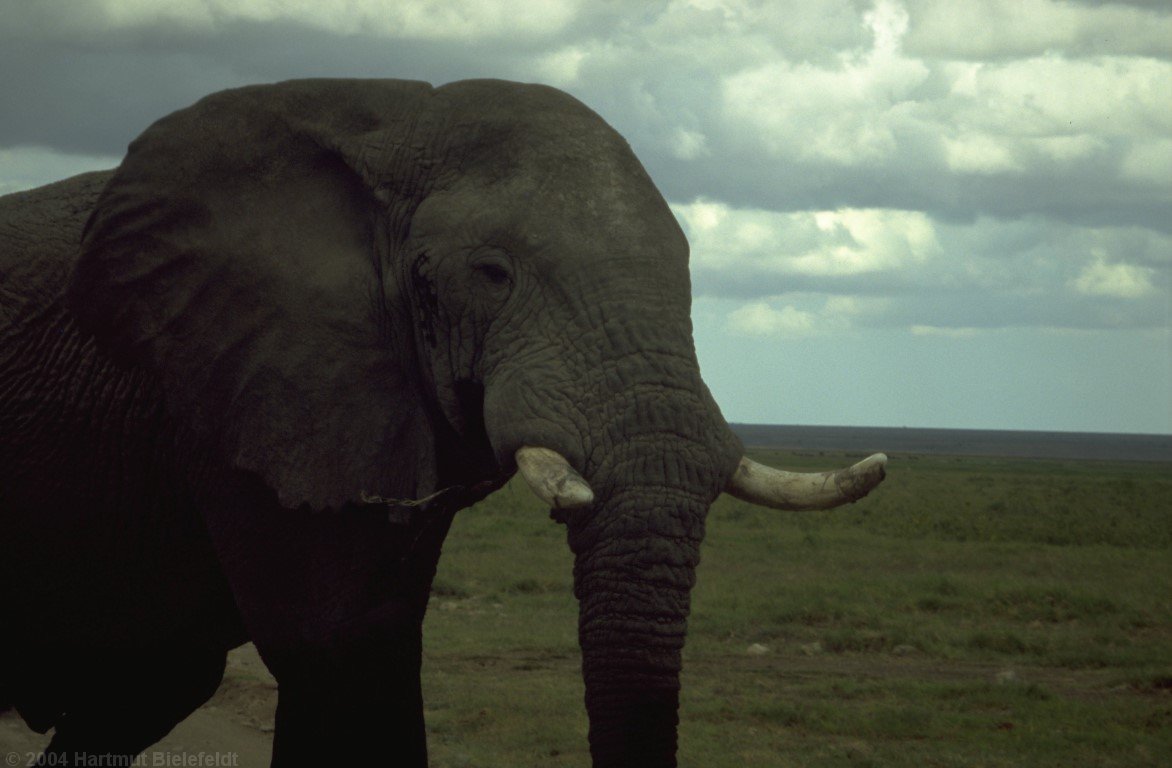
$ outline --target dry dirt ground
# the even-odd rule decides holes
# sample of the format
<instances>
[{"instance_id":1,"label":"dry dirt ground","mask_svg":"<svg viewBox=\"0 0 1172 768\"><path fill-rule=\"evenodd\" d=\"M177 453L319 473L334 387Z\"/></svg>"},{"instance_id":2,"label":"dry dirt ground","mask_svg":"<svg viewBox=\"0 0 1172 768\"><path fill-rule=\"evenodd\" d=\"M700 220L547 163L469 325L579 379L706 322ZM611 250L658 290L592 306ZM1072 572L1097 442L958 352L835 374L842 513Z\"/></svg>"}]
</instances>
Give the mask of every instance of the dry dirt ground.
<instances>
[{"instance_id":1,"label":"dry dirt ground","mask_svg":"<svg viewBox=\"0 0 1172 768\"><path fill-rule=\"evenodd\" d=\"M235 768L264 768L269 765L277 687L251 644L230 653L225 679L215 696L139 759L135 766L231 766ZM735 685L738 680L761 679L762 673L780 687L835 678L853 680L908 679L945 682L997 681L1007 673L1004 667L986 663L943 661L916 656L842 655L823 654L811 656L717 658L689 660L690 674L717 675ZM1110 671L1031 668L1018 670L1023 678L1062 695L1080 697L1112 695ZM49 738L29 730L14 712L0 714L0 760L5 767L28 766ZM466 674L472 686L477 676L507 675L517 659L505 657L479 657L466 669L452 669L453 674ZM554 662L566 676L577 674L577 659L565 658Z\"/></svg>"},{"instance_id":2,"label":"dry dirt ground","mask_svg":"<svg viewBox=\"0 0 1172 768\"><path fill-rule=\"evenodd\" d=\"M197 765L201 755L205 766L229 766L233 768L266 768L270 760L274 711L276 703L276 684L263 665L253 645L249 644L230 653L224 681L213 698L179 725L162 741L150 749L136 763L139 767L184 765L184 755L188 765ZM28 729L17 714L9 712L0 715L0 759L4 767L28 766L49 739Z\"/></svg>"}]
</instances>

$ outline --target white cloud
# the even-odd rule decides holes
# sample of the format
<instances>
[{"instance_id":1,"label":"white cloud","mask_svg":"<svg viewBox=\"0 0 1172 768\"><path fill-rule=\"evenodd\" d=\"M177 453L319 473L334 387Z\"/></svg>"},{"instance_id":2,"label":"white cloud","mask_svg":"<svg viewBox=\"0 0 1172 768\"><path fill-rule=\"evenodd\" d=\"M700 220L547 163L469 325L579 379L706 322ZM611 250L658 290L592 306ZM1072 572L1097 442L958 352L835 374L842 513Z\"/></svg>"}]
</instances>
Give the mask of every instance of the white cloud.
<instances>
[{"instance_id":1,"label":"white cloud","mask_svg":"<svg viewBox=\"0 0 1172 768\"><path fill-rule=\"evenodd\" d=\"M891 300L885 297L878 297L870 296L866 297L845 295L834 295L827 297L823 311L826 316L833 318L836 324L843 325L848 324L854 318L879 314L889 308Z\"/></svg>"},{"instance_id":2,"label":"white cloud","mask_svg":"<svg viewBox=\"0 0 1172 768\"><path fill-rule=\"evenodd\" d=\"M902 40L908 29L909 16L906 9L902 4L888 0L876 0L874 6L863 14L863 21L874 33L874 53L876 57L888 57L897 54L902 44Z\"/></svg>"},{"instance_id":3,"label":"white cloud","mask_svg":"<svg viewBox=\"0 0 1172 768\"><path fill-rule=\"evenodd\" d=\"M940 58L923 58L923 48L908 51L903 42L919 24L940 22L933 9L940 7L964 20L972 7L985 8L995 17L1022 15L1023 34L1033 35L1031 19L1082 19L1080 29L1089 30L1084 18L1103 16L1101 11L1037 1L1019 14L1009 3L913 5L914 17L901 4L881 0L860 20L870 34L870 44L841 51L834 61L791 60L779 52L722 75L720 83L720 132L731 144L757 146L768 163L798 162L842 167L907 169L903 172L1018 176L1034 172L1090 166L1101 179L1103 165L1121 163L1121 175L1172 187L1172 174L1144 173L1143 158L1166 156L1162 144L1172 132L1172 61L1107 51L1080 56L1041 46L1024 57L985 61L964 60L964 47L938 52ZM1133 28L1143 22L1172 29L1172 16L1158 16L1128 8L1124 14ZM960 24L958 36L985 27L972 21Z\"/></svg>"},{"instance_id":4,"label":"white cloud","mask_svg":"<svg viewBox=\"0 0 1172 768\"><path fill-rule=\"evenodd\" d=\"M884 209L851 209L781 213L756 209L736 209L724 204L700 199L689 204L677 204L672 206L691 242L693 271L697 272L737 270L748 272L825 276L855 275L908 268L939 255L940 249L931 220L921 212Z\"/></svg>"},{"instance_id":5,"label":"white cloud","mask_svg":"<svg viewBox=\"0 0 1172 768\"><path fill-rule=\"evenodd\" d=\"M1141 136L1161 136L1172 130L1172 114L1167 107L1172 101L1172 62L1126 56L1097 56L1080 59L1051 54L964 69L965 86L954 93L958 122L964 125L1029 137L1078 135L1084 133L1116 135L1135 132Z\"/></svg>"},{"instance_id":6,"label":"white cloud","mask_svg":"<svg viewBox=\"0 0 1172 768\"><path fill-rule=\"evenodd\" d=\"M534 65L545 83L559 87L568 87L577 81L582 65L588 54L581 46L574 45L563 48L539 57Z\"/></svg>"},{"instance_id":7,"label":"white cloud","mask_svg":"<svg viewBox=\"0 0 1172 768\"><path fill-rule=\"evenodd\" d=\"M907 48L921 55L963 59L1000 59L1016 55L1033 55L1048 50L1093 53L1103 49L1148 54L1172 54L1172 17L1156 8L1149 10L1113 3L1098 5L1047 0L970 0L942 3L937 0L909 0L907 4L914 21L905 40Z\"/></svg>"},{"instance_id":8,"label":"white cloud","mask_svg":"<svg viewBox=\"0 0 1172 768\"><path fill-rule=\"evenodd\" d=\"M909 327L913 336L932 336L958 339L971 338L995 329L970 327L948 327L916 324Z\"/></svg>"},{"instance_id":9,"label":"white cloud","mask_svg":"<svg viewBox=\"0 0 1172 768\"><path fill-rule=\"evenodd\" d=\"M946 164L949 169L958 173L993 174L1019 172L1025 169L1014 157L1010 148L997 137L986 134L969 134L954 138L944 137L943 144Z\"/></svg>"},{"instance_id":10,"label":"white cloud","mask_svg":"<svg viewBox=\"0 0 1172 768\"><path fill-rule=\"evenodd\" d=\"M916 328L918 334L968 334L965 328L1030 327L1088 328L1101 327L1160 327L1167 324L1172 260L1172 238L1157 231L1135 226L1070 226L1037 217L1010 220L981 217L969 222L934 220L924 212L876 209L784 213L734 207L708 200L672 205L692 245L693 288L696 296L735 302L739 313L729 326L743 333L859 328L872 326ZM784 305L794 309L782 316Z\"/></svg>"},{"instance_id":11,"label":"white cloud","mask_svg":"<svg viewBox=\"0 0 1172 768\"><path fill-rule=\"evenodd\" d=\"M779 59L740 71L722 79L722 117L728 129L756 139L770 155L808 161L820 161L843 165L880 163L893 155L898 145L896 133L903 119L899 105L931 72L923 63L902 56L899 43L908 26L907 12L897 3L880 0L862 19L872 36L870 49L846 51L830 66Z\"/></svg>"},{"instance_id":12,"label":"white cloud","mask_svg":"<svg viewBox=\"0 0 1172 768\"><path fill-rule=\"evenodd\" d=\"M911 267L940 254L940 248L931 220L923 212L885 209L841 209L814 213L814 221L820 231L835 239L848 239L850 244L836 245L827 252L803 254L796 262L800 270L812 274L852 274Z\"/></svg>"},{"instance_id":13,"label":"white cloud","mask_svg":"<svg viewBox=\"0 0 1172 768\"><path fill-rule=\"evenodd\" d=\"M963 130L959 135L942 137L942 144L946 166L951 171L964 174L990 175L1001 174L1020 175L1031 169L1046 165L1069 166L1110 150L1109 142L1089 134L1033 136L1025 137L1014 135L1012 127L1006 126L1003 131Z\"/></svg>"},{"instance_id":14,"label":"white cloud","mask_svg":"<svg viewBox=\"0 0 1172 768\"><path fill-rule=\"evenodd\" d=\"M1093 296L1100 296L1123 299L1135 299L1148 295L1155 290L1151 280L1153 270L1124 263L1108 263L1100 257L1084 268L1070 284L1080 293Z\"/></svg>"},{"instance_id":15,"label":"white cloud","mask_svg":"<svg viewBox=\"0 0 1172 768\"><path fill-rule=\"evenodd\" d=\"M679 128L673 134L671 142L671 153L680 160L693 160L710 154L708 149L706 136L701 132Z\"/></svg>"},{"instance_id":16,"label":"white cloud","mask_svg":"<svg viewBox=\"0 0 1172 768\"><path fill-rule=\"evenodd\" d=\"M788 305L775 309L763 301L745 305L731 312L728 317L729 328L734 331L750 335L762 336L777 335L806 335L816 330L816 320L813 314Z\"/></svg>"},{"instance_id":17,"label":"white cloud","mask_svg":"<svg viewBox=\"0 0 1172 768\"><path fill-rule=\"evenodd\" d=\"M946 167L954 172L984 174L1006 173L1019 174L1055 167L1069 169L1084 163L1117 163L1122 156L1121 174L1172 187L1172 173L1156 178L1144 171L1144 161L1154 157L1166 160L1164 145L1172 128L1172 62L1132 57L1097 56L1078 60L1051 53L1035 57L988 64L944 64L940 71L953 82L948 97L918 112L925 132L935 123L942 142Z\"/></svg>"},{"instance_id":18,"label":"white cloud","mask_svg":"<svg viewBox=\"0 0 1172 768\"><path fill-rule=\"evenodd\" d=\"M801 294L788 297L777 297L741 304L726 314L726 325L730 331L743 335L766 336L805 337L832 333L850 328L860 319L882 312L887 304L886 299L845 295L820 296Z\"/></svg>"}]
</instances>

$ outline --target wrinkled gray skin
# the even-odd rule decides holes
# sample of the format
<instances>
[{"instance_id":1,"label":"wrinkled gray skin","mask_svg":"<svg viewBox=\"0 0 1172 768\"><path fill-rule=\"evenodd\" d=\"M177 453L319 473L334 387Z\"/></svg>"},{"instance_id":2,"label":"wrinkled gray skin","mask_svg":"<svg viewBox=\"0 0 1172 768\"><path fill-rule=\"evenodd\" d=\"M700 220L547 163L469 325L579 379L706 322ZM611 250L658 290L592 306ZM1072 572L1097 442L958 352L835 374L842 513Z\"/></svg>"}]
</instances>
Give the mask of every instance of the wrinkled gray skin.
<instances>
[{"instance_id":1,"label":"wrinkled gray skin","mask_svg":"<svg viewBox=\"0 0 1172 768\"><path fill-rule=\"evenodd\" d=\"M442 542L454 511L484 496L514 473L517 448L537 444L560 452L590 483L597 498L590 509L561 514L572 550L592 755L596 766L674 766L681 648L706 514L743 453L700 378L691 335L688 246L669 209L622 138L583 105L551 88L472 80L439 88L403 81L302 81L222 92L159 121L134 142L122 167L0 199L0 603L5 610L0 695L38 730L56 729L50 752L136 753L155 741L216 690L227 649L252 638L280 685L273 763L426 765L419 677L421 623ZM416 498L451 488L424 509L393 514L361 497Z\"/></svg>"}]
</instances>

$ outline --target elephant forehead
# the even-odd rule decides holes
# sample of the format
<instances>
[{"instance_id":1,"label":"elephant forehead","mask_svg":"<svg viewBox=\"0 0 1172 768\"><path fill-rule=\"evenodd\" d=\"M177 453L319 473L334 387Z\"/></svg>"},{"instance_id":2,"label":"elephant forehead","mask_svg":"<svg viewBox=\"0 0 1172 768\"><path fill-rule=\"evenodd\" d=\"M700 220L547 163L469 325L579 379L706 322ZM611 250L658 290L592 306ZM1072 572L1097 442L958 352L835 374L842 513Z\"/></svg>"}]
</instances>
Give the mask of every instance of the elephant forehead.
<instances>
[{"instance_id":1,"label":"elephant forehead","mask_svg":"<svg viewBox=\"0 0 1172 768\"><path fill-rule=\"evenodd\" d=\"M564 261L570 253L576 255L575 261L642 261L662 267L674 266L687 271L688 244L673 215L652 186L622 191L610 187L524 176L484 185L467 178L430 196L417 210L411 226L411 236L428 240L434 245L445 243L454 250L484 243L512 252Z\"/></svg>"},{"instance_id":2,"label":"elephant forehead","mask_svg":"<svg viewBox=\"0 0 1172 768\"><path fill-rule=\"evenodd\" d=\"M487 125L506 126L512 129L529 129L531 135L535 136L543 132L568 132L574 134L594 132L617 135L599 115L569 94L548 86L496 80L467 80L447 84L436 89L430 102L431 112L447 113L457 123L472 121Z\"/></svg>"},{"instance_id":3,"label":"elephant forehead","mask_svg":"<svg viewBox=\"0 0 1172 768\"><path fill-rule=\"evenodd\" d=\"M455 232L472 239L487 238L517 240L535 249L554 248L671 251L686 261L688 243L662 196L631 152L611 153L602 148L578 151L564 145L528 146L527 151L497 153L491 148L482 148L482 154L468 160L459 173L435 190L416 212L413 234Z\"/></svg>"},{"instance_id":4,"label":"elephant forehead","mask_svg":"<svg viewBox=\"0 0 1172 768\"><path fill-rule=\"evenodd\" d=\"M640 261L673 262L686 270L687 243L670 209L623 137L583 103L554 88L492 80L472 80L445 85L433 92L417 130L434 136L438 175L429 195L415 213L411 231L414 236L453 238L469 243L489 239L506 248L550 254L563 261L566 251L594 252L594 256L629 258L638 252Z\"/></svg>"},{"instance_id":5,"label":"elephant forehead","mask_svg":"<svg viewBox=\"0 0 1172 768\"><path fill-rule=\"evenodd\" d=\"M607 199L646 193L650 180L625 142L608 128L604 131L572 121L558 121L554 126L535 119L527 123L496 124L487 122L473 124L466 129L471 135L459 137L461 144L453 149L455 178L478 186L499 185L512 195L556 193L551 203L565 198L603 202Z\"/></svg>"},{"instance_id":6,"label":"elephant forehead","mask_svg":"<svg viewBox=\"0 0 1172 768\"><path fill-rule=\"evenodd\" d=\"M492 178L532 175L537 177L567 173L613 173L633 166L641 169L624 139L596 113L566 93L550 87L491 80L453 82L436 90L421 124L425 131L432 131L448 157L462 174L479 174Z\"/></svg>"}]
</instances>

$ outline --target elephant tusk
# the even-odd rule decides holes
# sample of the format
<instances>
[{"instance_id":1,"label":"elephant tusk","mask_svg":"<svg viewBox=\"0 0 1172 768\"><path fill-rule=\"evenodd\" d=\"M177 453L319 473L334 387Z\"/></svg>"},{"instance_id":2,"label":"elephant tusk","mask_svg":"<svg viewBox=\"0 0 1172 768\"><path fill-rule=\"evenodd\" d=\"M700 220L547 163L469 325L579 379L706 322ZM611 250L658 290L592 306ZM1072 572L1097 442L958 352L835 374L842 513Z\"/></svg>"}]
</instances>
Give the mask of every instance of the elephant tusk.
<instances>
[{"instance_id":1,"label":"elephant tusk","mask_svg":"<svg viewBox=\"0 0 1172 768\"><path fill-rule=\"evenodd\" d=\"M754 462L746 457L742 459L725 489L727 493L741 500L781 510L813 510L828 509L863 498L884 479L887 456L879 452L845 469L820 473L794 473L776 469Z\"/></svg>"},{"instance_id":2,"label":"elephant tusk","mask_svg":"<svg viewBox=\"0 0 1172 768\"><path fill-rule=\"evenodd\" d=\"M554 509L568 509L586 507L593 503L594 495L590 485L578 472L574 470L560 453L543 447L524 446L516 451L515 458L519 470L532 491L539 499Z\"/></svg>"}]
</instances>

